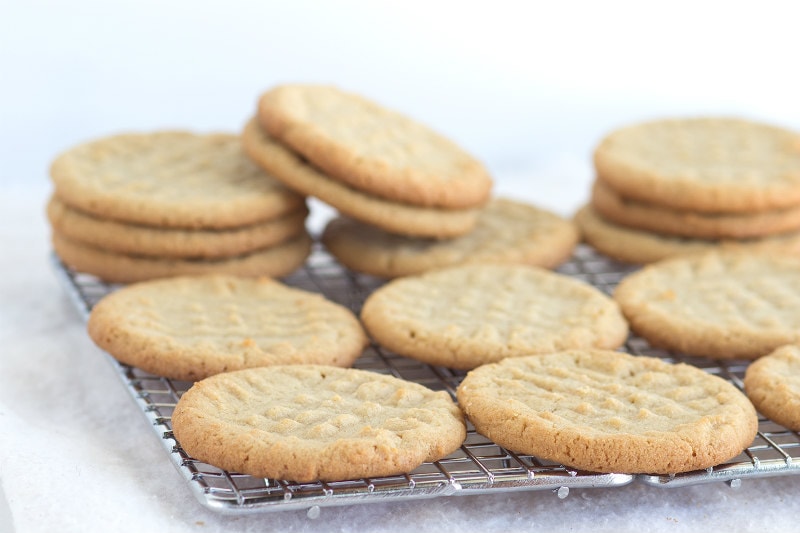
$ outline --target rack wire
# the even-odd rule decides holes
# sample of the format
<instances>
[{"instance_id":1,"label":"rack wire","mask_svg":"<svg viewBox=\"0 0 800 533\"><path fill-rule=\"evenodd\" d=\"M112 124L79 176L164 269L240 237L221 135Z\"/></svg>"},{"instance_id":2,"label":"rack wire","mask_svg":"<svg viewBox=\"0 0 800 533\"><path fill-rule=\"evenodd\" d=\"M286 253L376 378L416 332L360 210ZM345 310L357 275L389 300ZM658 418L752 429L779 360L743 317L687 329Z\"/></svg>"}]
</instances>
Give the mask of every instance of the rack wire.
<instances>
[{"instance_id":1,"label":"rack wire","mask_svg":"<svg viewBox=\"0 0 800 533\"><path fill-rule=\"evenodd\" d=\"M333 482L295 483L290 481L260 478L222 470L189 457L172 435L171 416L178 399L192 384L152 375L119 362L106 354L122 382L151 424L167 451L172 463L183 476L201 504L220 513L237 514L307 508L312 519L319 511L319 507L473 494L494 494L506 491L550 490L562 499L574 488L610 488L623 486L635 481L658 487L675 487L724 481L737 488L745 478L800 474L800 435L760 416L758 435L752 444L738 456L727 462L709 469L667 476L593 473L574 470L530 455L516 454L497 445L479 434L468 424L467 438L460 449L441 460L425 464L404 475ZM313 252L303 267L283 280L286 284L320 293L358 313L366 297L382 283L380 279L346 270L316 244ZM356 362L355 367L390 375L425 385L434 390L445 390L453 396L465 372L429 365L398 355L372 344ZM587 282L610 294L623 277L635 268L609 259L581 244L570 260L559 268L559 272ZM52 253L52 261L59 281L83 318L87 319L93 306L104 296L117 288L92 276L70 270ZM741 389L747 361L725 361L685 356L652 348L641 338L632 335L623 348L630 353L660 357L673 362L686 362L728 380Z\"/></svg>"}]
</instances>

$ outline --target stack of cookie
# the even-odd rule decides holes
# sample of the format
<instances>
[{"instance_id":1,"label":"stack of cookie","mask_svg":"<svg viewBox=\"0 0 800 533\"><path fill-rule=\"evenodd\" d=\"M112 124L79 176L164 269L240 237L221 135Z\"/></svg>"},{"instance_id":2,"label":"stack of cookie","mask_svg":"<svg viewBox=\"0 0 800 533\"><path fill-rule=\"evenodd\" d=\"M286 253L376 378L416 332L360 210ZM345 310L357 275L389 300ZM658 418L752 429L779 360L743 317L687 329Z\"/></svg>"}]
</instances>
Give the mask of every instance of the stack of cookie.
<instances>
[{"instance_id":1,"label":"stack of cookie","mask_svg":"<svg viewBox=\"0 0 800 533\"><path fill-rule=\"evenodd\" d=\"M395 233L424 237L447 238L465 234L475 226L479 210L489 198L492 181L482 164L450 141L417 122L356 95L329 86L307 85L284 85L269 90L261 96L256 115L247 125L242 136L246 152L268 172L302 194L315 197L353 218Z\"/></svg>"},{"instance_id":2,"label":"stack of cookie","mask_svg":"<svg viewBox=\"0 0 800 533\"><path fill-rule=\"evenodd\" d=\"M417 273L428 269L467 262L522 262L552 268L571 255L578 238L574 224L533 206L507 200L489 202L492 180L482 164L455 144L416 121L359 96L327 85L282 85L261 95L256 116L247 123L242 136L246 151L258 165L301 194L313 196L336 209L343 216L333 221L326 230L322 241L336 258L353 270L388 278Z\"/></svg>"},{"instance_id":3,"label":"stack of cookie","mask_svg":"<svg viewBox=\"0 0 800 533\"><path fill-rule=\"evenodd\" d=\"M594 153L596 176L590 203L578 212L576 219L587 241L603 253L620 260L636 263L647 263L675 255L723 247L800 253L800 134L769 125L733 118L695 118L652 121L619 129L603 139Z\"/></svg>"},{"instance_id":4,"label":"stack of cookie","mask_svg":"<svg viewBox=\"0 0 800 533\"><path fill-rule=\"evenodd\" d=\"M55 251L65 264L81 272L92 274L109 282L125 283L184 274L226 273L248 276L283 276L301 265L309 253L311 240L305 229L307 210L304 197L290 190L266 174L245 156L238 136L226 134L200 135L175 130L145 134L123 134L94 141L76 147L59 156L50 167L55 190L47 208Z\"/></svg>"}]
</instances>

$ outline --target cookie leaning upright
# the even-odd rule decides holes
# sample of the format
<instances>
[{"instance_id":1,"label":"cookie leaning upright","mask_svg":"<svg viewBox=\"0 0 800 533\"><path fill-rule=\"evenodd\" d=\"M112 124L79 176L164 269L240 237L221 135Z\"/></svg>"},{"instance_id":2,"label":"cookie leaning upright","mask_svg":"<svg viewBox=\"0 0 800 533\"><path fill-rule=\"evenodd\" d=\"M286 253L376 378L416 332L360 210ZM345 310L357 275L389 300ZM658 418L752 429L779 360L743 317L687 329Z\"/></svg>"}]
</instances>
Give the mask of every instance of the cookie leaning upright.
<instances>
[{"instance_id":1,"label":"cookie leaning upright","mask_svg":"<svg viewBox=\"0 0 800 533\"><path fill-rule=\"evenodd\" d=\"M482 205L488 200L492 181L483 165L451 141L420 123L358 95L329 86L309 85L284 85L272 89L260 97L257 117L268 134L305 158L328 175L357 189L380 197L414 205L445 208L468 208Z\"/></svg>"},{"instance_id":2,"label":"cookie leaning upright","mask_svg":"<svg viewBox=\"0 0 800 533\"><path fill-rule=\"evenodd\" d=\"M242 141L248 155L265 170L299 193L317 198L346 216L393 233L411 236L443 239L465 235L475 227L480 210L489 199L492 181L482 164L455 144L421 124L359 96L329 86L309 85L285 85L274 88L261 96L256 116L249 120L242 133Z\"/></svg>"},{"instance_id":3,"label":"cookie leaning upright","mask_svg":"<svg viewBox=\"0 0 800 533\"><path fill-rule=\"evenodd\" d=\"M322 364L349 367L361 354L368 341L360 324L350 310L317 294L290 287L268 278L258 279L218 275L169 278L132 284L102 298L91 311L87 327L90 336L98 346L120 361L157 375L184 380L198 380L217 373L252 367L285 364Z\"/></svg>"}]
</instances>

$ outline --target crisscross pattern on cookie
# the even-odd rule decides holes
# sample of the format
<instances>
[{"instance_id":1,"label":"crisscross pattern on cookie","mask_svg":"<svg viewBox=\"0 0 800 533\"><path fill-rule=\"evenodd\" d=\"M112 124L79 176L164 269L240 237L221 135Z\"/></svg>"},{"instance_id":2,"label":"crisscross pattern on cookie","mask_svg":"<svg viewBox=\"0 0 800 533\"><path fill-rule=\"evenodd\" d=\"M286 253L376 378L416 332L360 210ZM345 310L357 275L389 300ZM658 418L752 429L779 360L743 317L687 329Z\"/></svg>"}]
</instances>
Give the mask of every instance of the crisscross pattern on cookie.
<instances>
[{"instance_id":1,"label":"crisscross pattern on cookie","mask_svg":"<svg viewBox=\"0 0 800 533\"><path fill-rule=\"evenodd\" d=\"M267 278L249 279L225 276L175 278L132 285L111 294L99 302L90 315L88 330L95 342L119 360L159 375L194 380L221 372L255 366L308 363L348 366L360 355L366 344L366 337L355 316L347 309L316 294L289 287Z\"/></svg>"},{"instance_id":2,"label":"crisscross pattern on cookie","mask_svg":"<svg viewBox=\"0 0 800 533\"><path fill-rule=\"evenodd\" d=\"M623 343L628 333L627 324L615 303L594 287L568 277L535 267L515 265L467 265L433 271L417 276L400 278L376 290L365 302L361 315L363 323L377 342L399 353L431 363L458 368L470 368L507 357L581 347L616 348Z\"/></svg>"},{"instance_id":3,"label":"crisscross pattern on cookie","mask_svg":"<svg viewBox=\"0 0 800 533\"><path fill-rule=\"evenodd\" d=\"M424 462L439 459L459 446L465 437L465 428L461 412L445 391L435 392L421 385L367 371L309 365L250 370L219 375L199 383L182 397L173 416L174 430L183 447L194 456L229 469L263 476L306 481L317 479L342 479L407 472ZM224 429L225 434L215 435L216 428ZM209 433L220 440L207 439Z\"/></svg>"},{"instance_id":4,"label":"crisscross pattern on cookie","mask_svg":"<svg viewBox=\"0 0 800 533\"><path fill-rule=\"evenodd\" d=\"M755 412L746 397L728 382L685 364L672 365L659 359L632 356L615 351L573 351L511 359L475 370L467 376L457 392L460 404L479 432L512 449L559 461L579 468L607 472L611 471L669 473L711 466L736 455L753 440L757 424Z\"/></svg>"},{"instance_id":5,"label":"crisscross pattern on cookie","mask_svg":"<svg viewBox=\"0 0 800 533\"><path fill-rule=\"evenodd\" d=\"M199 135L175 130L144 134L126 134L101 139L78 146L59 156L52 164L51 175L59 198L70 205L90 213L109 218L163 227L235 227L270 219L302 207L303 198L269 176L244 155L238 136L226 134Z\"/></svg>"},{"instance_id":6,"label":"crisscross pattern on cookie","mask_svg":"<svg viewBox=\"0 0 800 533\"><path fill-rule=\"evenodd\" d=\"M695 355L731 358L757 358L782 345L796 342L800 337L800 263L796 258L754 253L729 252L710 253L674 259L653 264L623 280L615 291L615 296L635 331L655 345Z\"/></svg>"}]
</instances>

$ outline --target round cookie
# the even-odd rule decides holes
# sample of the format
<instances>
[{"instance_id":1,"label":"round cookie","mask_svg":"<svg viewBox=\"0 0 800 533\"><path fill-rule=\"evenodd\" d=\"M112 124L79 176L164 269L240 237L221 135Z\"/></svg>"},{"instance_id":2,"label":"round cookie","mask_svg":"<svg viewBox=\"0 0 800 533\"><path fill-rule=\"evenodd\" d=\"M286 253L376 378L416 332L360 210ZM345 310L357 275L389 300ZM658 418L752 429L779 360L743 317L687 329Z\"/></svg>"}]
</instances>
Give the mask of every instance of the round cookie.
<instances>
[{"instance_id":1,"label":"round cookie","mask_svg":"<svg viewBox=\"0 0 800 533\"><path fill-rule=\"evenodd\" d=\"M800 259L778 255L720 251L674 258L651 264L625 277L615 289L614 298L620 305L634 332L646 339L651 345L691 355L728 359L756 359L785 344L800 342Z\"/></svg>"},{"instance_id":2,"label":"round cookie","mask_svg":"<svg viewBox=\"0 0 800 533\"><path fill-rule=\"evenodd\" d=\"M361 312L362 323L376 342L395 352L430 364L454 368L466 369L507 358L574 348L617 348L627 339L628 326L617 305L612 299L587 283L537 267L518 265L498 265L482 264L451 267L396 279L377 289L366 299Z\"/></svg>"},{"instance_id":3,"label":"round cookie","mask_svg":"<svg viewBox=\"0 0 800 533\"><path fill-rule=\"evenodd\" d=\"M111 293L100 300L91 311L87 327L89 335L98 346L120 361L157 375L188 381L201 379L218 373L254 367L291 364L321 364L348 367L360 356L367 343L363 328L350 310L317 294L290 287L269 278L245 278L221 275L170 278L133 284Z\"/></svg>"},{"instance_id":4,"label":"round cookie","mask_svg":"<svg viewBox=\"0 0 800 533\"><path fill-rule=\"evenodd\" d=\"M791 430L800 431L800 346L794 345L787 345L780 348L750 364L746 371L744 379L744 386L747 395L758 411L775 422Z\"/></svg>"},{"instance_id":5,"label":"round cookie","mask_svg":"<svg viewBox=\"0 0 800 533\"><path fill-rule=\"evenodd\" d=\"M754 441L758 425L757 415L747 398L730 383L690 365L668 363L660 359L603 350L574 350L543 355L509 359L472 370L458 387L457 395L460 406L477 431L498 444L515 452L529 454L577 469L598 472L669 474L709 468L735 457Z\"/></svg>"},{"instance_id":6,"label":"round cookie","mask_svg":"<svg viewBox=\"0 0 800 533\"><path fill-rule=\"evenodd\" d=\"M56 195L63 202L75 208L102 218L159 227L188 228L227 228L253 224L278 217L301 208L304 202L303 198L266 174L243 154L238 136L227 134L196 134L178 131L163 131L154 133L124 134L100 139L72 148L61 155L52 163L50 171Z\"/></svg>"},{"instance_id":7,"label":"round cookie","mask_svg":"<svg viewBox=\"0 0 800 533\"><path fill-rule=\"evenodd\" d=\"M68 239L115 253L166 258L199 258L208 259L229 257L244 254L279 244L305 231L305 219L309 210L304 207L275 219L247 226L223 229L198 229L162 228L124 223L108 219L102 219L71 208L53 196L47 204L48 219L54 231Z\"/></svg>"},{"instance_id":8,"label":"round cookie","mask_svg":"<svg viewBox=\"0 0 800 533\"><path fill-rule=\"evenodd\" d=\"M424 125L355 94L330 86L293 84L275 87L260 96L257 119L271 137L300 154L327 175L365 193L398 202L422 206L459 209L482 206L488 199L493 181L482 164L454 143Z\"/></svg>"},{"instance_id":9,"label":"round cookie","mask_svg":"<svg viewBox=\"0 0 800 533\"><path fill-rule=\"evenodd\" d=\"M593 183L591 202L592 207L598 215L613 223L636 229L663 234L695 238L716 239L742 239L774 235L800 229L800 208L792 208L748 214L713 214L674 210L625 198L601 181L597 180Z\"/></svg>"},{"instance_id":10,"label":"round cookie","mask_svg":"<svg viewBox=\"0 0 800 533\"><path fill-rule=\"evenodd\" d=\"M242 138L246 152L254 161L288 186L304 195L312 196L335 208L342 214L393 233L420 237L449 238L466 234L476 226L479 209L444 209L416 206L387 200L362 192L330 178L320 172L295 153L271 139L255 120L250 120L245 127Z\"/></svg>"},{"instance_id":11,"label":"round cookie","mask_svg":"<svg viewBox=\"0 0 800 533\"><path fill-rule=\"evenodd\" d=\"M612 132L599 143L594 154L594 164L599 178L629 198L678 210L718 213L743 213L800 206L800 134L774 126L741 119L721 118L694 118L658 120L625 127Z\"/></svg>"},{"instance_id":12,"label":"round cookie","mask_svg":"<svg viewBox=\"0 0 800 533\"><path fill-rule=\"evenodd\" d=\"M446 240L419 239L392 234L347 218L332 219L327 225L321 239L326 248L343 264L352 270L386 278L391 278L420 273L434 268L471 263L501 263L524 264L553 268L565 261L571 254L578 241L578 231L573 223L550 212L531 205L506 199L495 198L483 209L474 230L464 236Z\"/></svg>"},{"instance_id":13,"label":"round cookie","mask_svg":"<svg viewBox=\"0 0 800 533\"><path fill-rule=\"evenodd\" d=\"M800 254L800 232L789 233L757 239L737 240L704 240L661 235L654 233L625 227L608 222L596 214L591 206L586 205L577 212L574 219L581 232L583 240L601 253L619 261L639 264L650 263L677 256L716 250L737 250L760 253Z\"/></svg>"},{"instance_id":14,"label":"round cookie","mask_svg":"<svg viewBox=\"0 0 800 533\"><path fill-rule=\"evenodd\" d=\"M404 474L426 462L440 459L459 448L467 435L463 416L446 391L435 392L421 385L369 371L313 365L297 365L251 369L217 375L197 383L180 398L172 417L173 432L183 449L195 458L227 470L264 478L292 480L296 482L331 481Z\"/></svg>"},{"instance_id":15,"label":"round cookie","mask_svg":"<svg viewBox=\"0 0 800 533\"><path fill-rule=\"evenodd\" d=\"M56 232L52 232L52 243L55 252L66 265L80 272L91 274L111 283L129 283L181 275L227 274L254 277L264 276L279 277L287 275L301 266L310 253L312 241L305 231L299 235L280 244L242 255L225 258L205 259L159 258L120 254L85 245L62 236Z\"/></svg>"}]
</instances>

